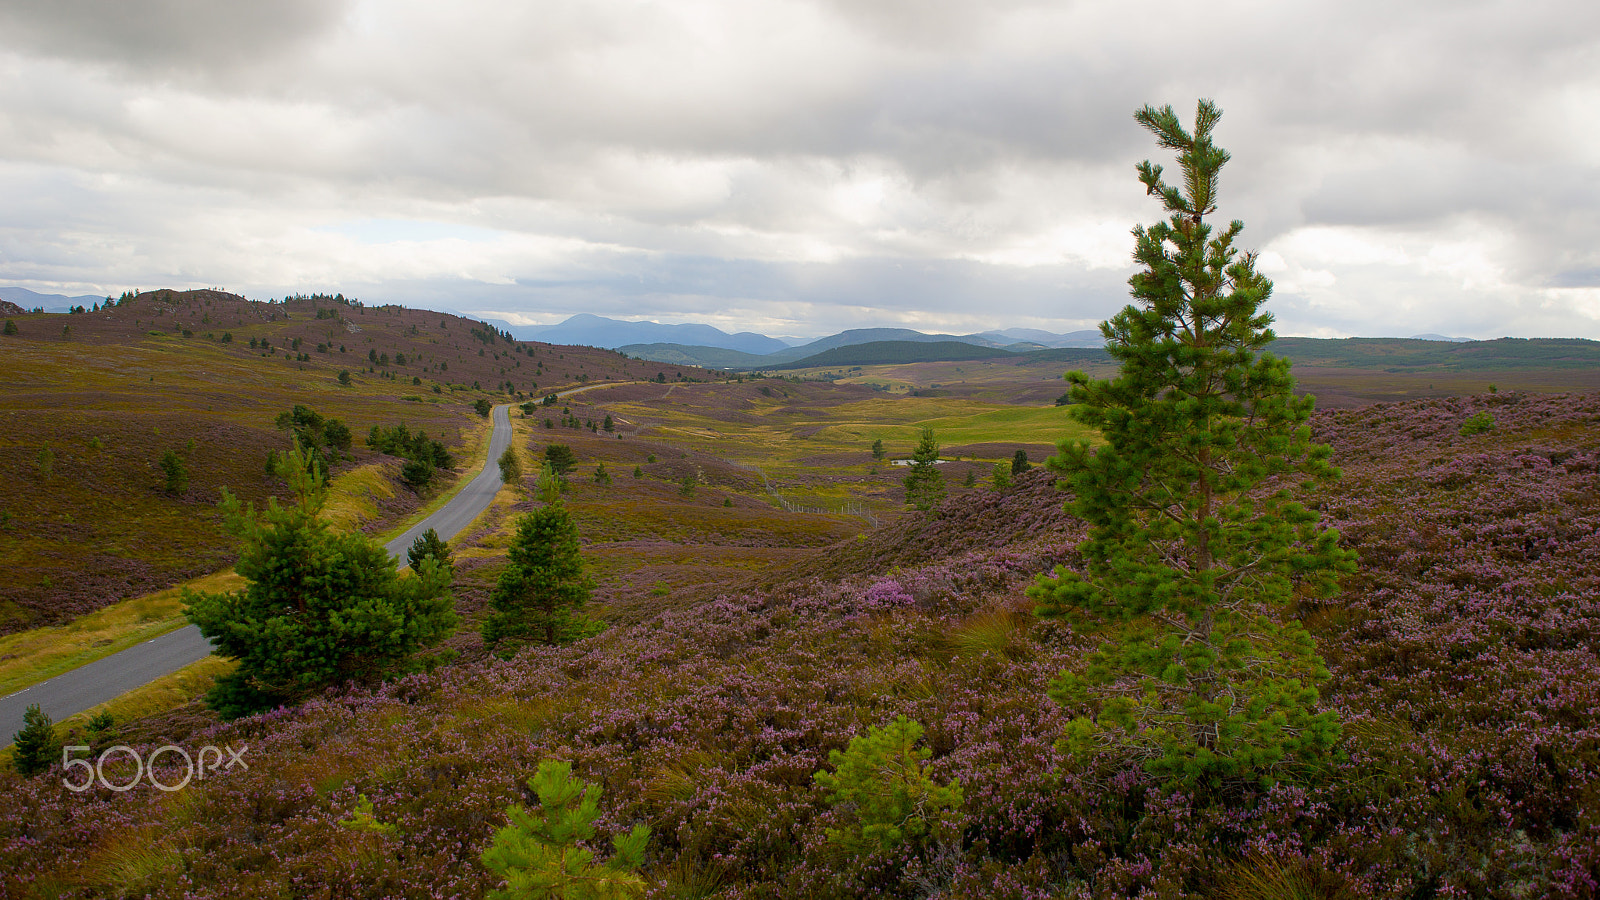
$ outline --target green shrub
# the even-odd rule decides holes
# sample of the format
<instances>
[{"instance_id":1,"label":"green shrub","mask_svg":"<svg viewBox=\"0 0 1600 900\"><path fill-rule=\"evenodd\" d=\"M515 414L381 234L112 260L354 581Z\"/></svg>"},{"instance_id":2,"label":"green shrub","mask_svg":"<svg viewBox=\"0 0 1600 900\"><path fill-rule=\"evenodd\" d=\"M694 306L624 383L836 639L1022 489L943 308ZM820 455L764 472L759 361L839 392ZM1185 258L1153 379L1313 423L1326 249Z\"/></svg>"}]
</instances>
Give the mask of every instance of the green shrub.
<instances>
[{"instance_id":1,"label":"green shrub","mask_svg":"<svg viewBox=\"0 0 1600 900\"><path fill-rule=\"evenodd\" d=\"M1012 476L1010 464L1005 462L996 462L992 472L993 486L996 491L1006 491L1012 487Z\"/></svg>"},{"instance_id":2,"label":"green shrub","mask_svg":"<svg viewBox=\"0 0 1600 900\"><path fill-rule=\"evenodd\" d=\"M514 447L508 446L501 455L498 461L502 482L506 484L514 484L520 481L522 474L520 459Z\"/></svg>"},{"instance_id":3,"label":"green shrub","mask_svg":"<svg viewBox=\"0 0 1600 900\"><path fill-rule=\"evenodd\" d=\"M56 734L52 719L43 712L38 704L29 705L24 714L24 727L14 735L13 764L17 772L25 776L32 776L46 770L61 752L61 743Z\"/></svg>"},{"instance_id":4,"label":"green shrub","mask_svg":"<svg viewBox=\"0 0 1600 900\"><path fill-rule=\"evenodd\" d=\"M507 809L508 824L496 832L492 844L482 852L480 859L488 869L506 881L506 887L488 893L489 900L622 900L644 895L646 883L634 872L642 863L650 832L647 826L635 825L628 835L613 835L613 857L604 864L595 864L593 852L579 845L593 840L602 788L572 777L570 763L546 759L527 783L539 799L539 809L531 810L516 804Z\"/></svg>"},{"instance_id":5,"label":"green shrub","mask_svg":"<svg viewBox=\"0 0 1600 900\"><path fill-rule=\"evenodd\" d=\"M569 445L551 444L546 447L544 455L546 460L554 469L557 474L563 476L568 475L577 464L577 459Z\"/></svg>"},{"instance_id":6,"label":"green shrub","mask_svg":"<svg viewBox=\"0 0 1600 900\"><path fill-rule=\"evenodd\" d=\"M1495 430L1496 422L1492 414L1487 411L1482 411L1465 420L1460 428L1460 433L1463 437L1486 433Z\"/></svg>"},{"instance_id":7,"label":"green shrub","mask_svg":"<svg viewBox=\"0 0 1600 900\"><path fill-rule=\"evenodd\" d=\"M414 572L421 573L423 561L429 558L434 559L440 568L453 574L453 560L447 542L441 539L434 528L430 528L416 538L407 552L408 565Z\"/></svg>"},{"instance_id":8,"label":"green shrub","mask_svg":"<svg viewBox=\"0 0 1600 900\"><path fill-rule=\"evenodd\" d=\"M165 476L165 489L167 493L177 495L184 493L187 489L189 478L186 468L175 450L167 449L159 462Z\"/></svg>"},{"instance_id":9,"label":"green shrub","mask_svg":"<svg viewBox=\"0 0 1600 900\"><path fill-rule=\"evenodd\" d=\"M827 799L837 806L851 806L857 823L844 829L826 829L828 840L853 851L893 849L906 841L917 843L929 835L934 825L964 801L958 778L942 787L928 776L924 763L932 751L914 748L923 733L923 726L901 715L887 726L871 728L866 736L853 737L846 751L830 750L829 761L835 768L833 775L820 770L812 777L827 793Z\"/></svg>"}]
</instances>

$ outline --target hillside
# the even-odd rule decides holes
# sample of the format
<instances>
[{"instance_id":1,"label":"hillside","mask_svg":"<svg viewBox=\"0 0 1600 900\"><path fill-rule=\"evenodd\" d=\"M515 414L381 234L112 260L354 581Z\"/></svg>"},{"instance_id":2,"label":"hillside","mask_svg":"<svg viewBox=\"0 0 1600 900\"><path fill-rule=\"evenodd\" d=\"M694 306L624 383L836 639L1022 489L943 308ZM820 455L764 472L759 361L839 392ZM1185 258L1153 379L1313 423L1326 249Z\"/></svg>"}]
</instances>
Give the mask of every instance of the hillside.
<instances>
[{"instance_id":1,"label":"hillside","mask_svg":"<svg viewBox=\"0 0 1600 900\"><path fill-rule=\"evenodd\" d=\"M395 307L366 307L322 297L263 304L216 291L154 291L95 312L16 316L19 335L0 336L7 390L0 393L0 600L0 634L66 619L230 565L235 550L214 506L224 488L257 505L282 489L264 470L268 451L288 449L289 435L273 426L275 418L299 403L344 421L356 435L352 453L334 468L370 481L360 505L365 527L375 530L418 506L421 498L397 482L399 459L368 451L361 443L371 426L405 422L442 440L459 459L474 452L483 421L471 410L474 401L524 399L591 381L714 376L699 369L632 362L614 352L514 342L487 326L461 317ZM179 456L190 477L182 495L168 495L159 461L169 449ZM340 384L340 371L349 371L351 384Z\"/></svg>"},{"instance_id":2,"label":"hillside","mask_svg":"<svg viewBox=\"0 0 1600 900\"><path fill-rule=\"evenodd\" d=\"M888 365L921 362L958 361L989 359L1011 355L1008 350L955 341L931 341L919 342L896 340L892 341L875 341L832 348L787 363L763 366L766 370L777 371L812 368L831 368L872 365Z\"/></svg>"},{"instance_id":3,"label":"hillside","mask_svg":"<svg viewBox=\"0 0 1600 900\"><path fill-rule=\"evenodd\" d=\"M1160 790L1130 759L1066 757L1054 744L1070 714L1043 697L1056 672L1084 665L1086 647L1064 624L1034 620L1020 591L1037 571L1072 560L1077 532L1044 471L1031 473L1008 495L968 495L793 562L764 587L732 585L691 598L637 596L629 619L574 647L528 651L509 661L477 660L224 726L186 713L119 735L145 751L167 742L250 745L249 769L221 772L172 796L152 790L71 794L55 779L0 774L0 889L6 895L255 897L292 883L300 896L482 896L495 882L477 859L541 758L569 760L578 776L604 785L600 839L642 822L653 830L644 875L653 896L789 897L839 896L1074 897L1353 896L1591 897L1600 871L1600 662L1594 647L1600 608L1600 395L1498 394L1319 413L1313 425L1346 475L1318 504L1362 559L1339 599L1299 610L1333 673L1323 694L1344 719L1343 759L1301 783L1190 792ZM964 799L949 830L902 849L843 852L826 839L850 814L830 803L811 777L854 737L900 713L923 723L935 781L959 780ZM342 828L364 794L388 834ZM1461 422L1486 411L1495 429L1463 438ZM1279 892L1243 893L1252 882Z\"/></svg>"}]
</instances>

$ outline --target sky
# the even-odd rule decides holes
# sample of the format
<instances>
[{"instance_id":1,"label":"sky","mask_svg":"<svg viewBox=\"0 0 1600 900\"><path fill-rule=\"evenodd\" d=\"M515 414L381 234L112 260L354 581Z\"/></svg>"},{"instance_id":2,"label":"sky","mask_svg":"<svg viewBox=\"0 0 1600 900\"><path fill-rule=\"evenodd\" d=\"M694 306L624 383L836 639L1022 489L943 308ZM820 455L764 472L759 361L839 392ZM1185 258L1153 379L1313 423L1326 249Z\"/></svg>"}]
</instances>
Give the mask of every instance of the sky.
<instances>
[{"instance_id":1,"label":"sky","mask_svg":"<svg viewBox=\"0 0 1600 900\"><path fill-rule=\"evenodd\" d=\"M274 0L0 0L0 284L71 295L217 286L257 299L317 291L549 325L581 312L806 338L872 325L958 333L1019 326L1061 332L1092 328L1128 303L1133 227L1162 217L1134 174L1141 159L1176 167L1132 117L1143 104L1172 105L1186 121L1203 96L1225 111L1214 140L1233 155L1222 176L1218 218L1246 223L1240 246L1259 251L1279 334L1313 336L1600 337L1600 5L1589 1L1029 2L1025 0L498 0Z\"/></svg>"}]
</instances>

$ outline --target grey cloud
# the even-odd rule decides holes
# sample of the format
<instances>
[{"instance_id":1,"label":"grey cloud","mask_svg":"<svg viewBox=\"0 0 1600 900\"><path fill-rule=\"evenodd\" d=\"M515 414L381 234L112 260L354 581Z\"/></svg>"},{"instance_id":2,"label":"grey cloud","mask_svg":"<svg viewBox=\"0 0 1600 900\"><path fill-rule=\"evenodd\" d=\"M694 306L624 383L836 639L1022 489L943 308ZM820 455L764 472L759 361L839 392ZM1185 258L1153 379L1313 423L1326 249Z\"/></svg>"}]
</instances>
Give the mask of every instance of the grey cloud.
<instances>
[{"instance_id":1,"label":"grey cloud","mask_svg":"<svg viewBox=\"0 0 1600 900\"><path fill-rule=\"evenodd\" d=\"M217 2L213 0L7 0L0 4L0 43L33 55L119 63L163 71L223 66L280 52L329 29L343 18L348 4L339 0L259 0L255 2Z\"/></svg>"}]
</instances>

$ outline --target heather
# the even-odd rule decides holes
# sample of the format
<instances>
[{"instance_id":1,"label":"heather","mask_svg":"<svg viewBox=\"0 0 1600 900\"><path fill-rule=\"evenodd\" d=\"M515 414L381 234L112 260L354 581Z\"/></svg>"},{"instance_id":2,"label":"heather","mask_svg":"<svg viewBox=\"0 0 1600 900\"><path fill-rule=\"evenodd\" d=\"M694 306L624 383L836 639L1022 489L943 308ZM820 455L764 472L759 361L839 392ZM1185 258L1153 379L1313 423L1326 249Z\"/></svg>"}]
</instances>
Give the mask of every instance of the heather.
<instances>
[{"instance_id":1,"label":"heather","mask_svg":"<svg viewBox=\"0 0 1600 900\"><path fill-rule=\"evenodd\" d=\"M1054 564L1076 565L1083 528L1065 515L1047 470L1023 472L1009 493L978 489L796 562L758 586L647 610L640 596L607 632L564 648L529 648L510 660L480 659L224 725L187 715L129 726L120 737L139 746L249 744L249 765L169 795L154 790L67 792L56 777L0 776L0 895L15 896L481 897L500 884L478 860L514 803L535 804L525 782L546 758L570 763L572 775L605 788L591 850L607 857L613 837L645 824L652 832L640 873L654 896L1243 897L1250 880L1278 880L1318 897L1595 897L1600 876L1600 668L1595 653L1600 517L1600 396L1499 394L1318 413L1311 424L1345 475L1318 496L1323 522L1339 527L1362 566L1333 600L1302 598L1296 608L1332 672L1322 694L1346 726L1334 765L1302 783L1177 791L1160 788L1132 759L1066 757L1053 745L1075 711L1044 696L1055 673L1081 665L1089 645L1062 623L1035 619L1021 589ZM895 845L848 853L828 837L858 823L814 778L856 739L901 717L922 725L928 781L961 786L948 826ZM1487 410L1495 430L1463 437L1461 422ZM381 829L351 830L364 798Z\"/></svg>"}]
</instances>

